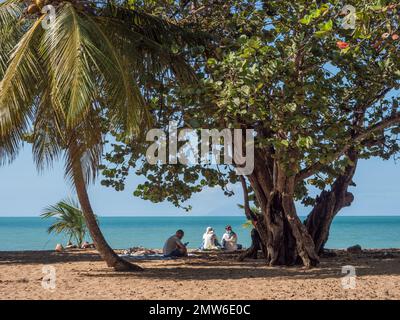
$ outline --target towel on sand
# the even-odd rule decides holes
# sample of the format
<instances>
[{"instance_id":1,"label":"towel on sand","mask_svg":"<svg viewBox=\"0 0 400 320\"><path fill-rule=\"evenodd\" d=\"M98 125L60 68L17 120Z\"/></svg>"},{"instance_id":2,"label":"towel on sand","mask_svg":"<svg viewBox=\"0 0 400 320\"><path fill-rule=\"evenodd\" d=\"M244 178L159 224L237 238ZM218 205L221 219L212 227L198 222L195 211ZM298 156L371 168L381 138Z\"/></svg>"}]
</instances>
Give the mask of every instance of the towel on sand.
<instances>
[{"instance_id":1,"label":"towel on sand","mask_svg":"<svg viewBox=\"0 0 400 320\"><path fill-rule=\"evenodd\" d=\"M169 257L166 257L162 254L144 254L138 255L124 254L119 256L126 259L141 260L170 260L173 258Z\"/></svg>"},{"instance_id":2,"label":"towel on sand","mask_svg":"<svg viewBox=\"0 0 400 320\"><path fill-rule=\"evenodd\" d=\"M166 257L162 254L142 254L138 255L128 254L123 254L119 256L126 259L139 260L168 260L177 259L177 257ZM188 256L195 256L192 254L188 254Z\"/></svg>"}]
</instances>

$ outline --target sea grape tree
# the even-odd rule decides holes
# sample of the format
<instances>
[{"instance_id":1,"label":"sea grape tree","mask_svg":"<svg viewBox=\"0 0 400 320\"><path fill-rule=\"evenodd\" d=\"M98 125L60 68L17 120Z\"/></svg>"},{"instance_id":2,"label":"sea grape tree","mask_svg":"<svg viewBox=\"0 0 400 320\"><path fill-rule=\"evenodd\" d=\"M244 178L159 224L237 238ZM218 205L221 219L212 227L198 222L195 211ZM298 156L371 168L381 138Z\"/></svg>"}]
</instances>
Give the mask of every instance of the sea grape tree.
<instances>
[{"instance_id":1,"label":"sea grape tree","mask_svg":"<svg viewBox=\"0 0 400 320\"><path fill-rule=\"evenodd\" d=\"M307 266L317 265L319 259L318 255L326 242L332 220L342 207L352 204L353 196L347 189L352 185L358 160L375 156L389 158L399 150L398 139L400 116L398 93L400 84L399 35L399 6L388 1L372 1L367 4L362 1L298 1L289 3L280 1L187 1L193 5L191 10L178 18L178 23L210 34L207 42L191 49L190 61L200 80L196 86L177 87L166 78L160 79L160 90L153 91L148 97L153 103L153 114L156 125L166 128L170 119L178 120L182 127L199 128L238 128L255 130L255 170L242 181L245 193L250 192L250 197L260 209L258 229L265 247L266 258L271 265L291 265L299 262ZM149 178L134 194L156 202L167 199L178 205L205 186L219 185L226 189L228 183L239 180L229 168L209 168L179 165L151 166L144 161L137 172ZM116 167L106 169L104 183L121 189L131 166L138 166L148 144L135 141L127 143L116 143L114 151L107 156L107 160L116 163ZM297 216L295 200L314 207L304 224ZM308 194L311 186L321 189L321 194L315 199Z\"/></svg>"}]
</instances>

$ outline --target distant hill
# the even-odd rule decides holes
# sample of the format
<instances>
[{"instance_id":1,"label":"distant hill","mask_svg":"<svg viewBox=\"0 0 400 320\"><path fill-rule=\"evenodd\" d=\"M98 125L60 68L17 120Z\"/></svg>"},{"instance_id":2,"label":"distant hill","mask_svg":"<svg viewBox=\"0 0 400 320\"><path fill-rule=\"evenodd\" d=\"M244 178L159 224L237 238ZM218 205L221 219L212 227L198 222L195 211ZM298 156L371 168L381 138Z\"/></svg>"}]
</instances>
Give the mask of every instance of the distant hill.
<instances>
[{"instance_id":1,"label":"distant hill","mask_svg":"<svg viewBox=\"0 0 400 320\"><path fill-rule=\"evenodd\" d=\"M227 203L221 205L217 207L212 208L209 212L205 212L201 215L208 216L244 216L244 211L236 206L232 206L232 203Z\"/></svg>"}]
</instances>

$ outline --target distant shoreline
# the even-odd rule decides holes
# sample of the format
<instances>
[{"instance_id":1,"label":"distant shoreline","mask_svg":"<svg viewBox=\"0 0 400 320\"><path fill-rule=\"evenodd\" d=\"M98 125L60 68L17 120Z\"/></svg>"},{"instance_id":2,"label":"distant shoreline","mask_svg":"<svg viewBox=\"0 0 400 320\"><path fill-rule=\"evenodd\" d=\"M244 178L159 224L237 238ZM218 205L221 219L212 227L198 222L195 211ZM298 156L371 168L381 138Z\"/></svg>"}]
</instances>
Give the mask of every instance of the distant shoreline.
<instances>
[{"instance_id":1,"label":"distant shoreline","mask_svg":"<svg viewBox=\"0 0 400 320\"><path fill-rule=\"evenodd\" d=\"M98 215L99 217L104 218L169 218L171 217L176 218L180 217L181 218L191 218L195 217L204 218L208 217L213 218L236 217L234 218L242 217L246 219L245 215L197 215L184 214L180 215L164 215L160 216L146 215L119 215L121 216L115 215ZM387 214L383 215L340 215L337 217L399 217L400 219L400 214ZM38 218L43 219L39 215L37 216L0 216L0 220L2 218ZM299 215L300 218L304 218L308 215Z\"/></svg>"},{"instance_id":2,"label":"distant shoreline","mask_svg":"<svg viewBox=\"0 0 400 320\"><path fill-rule=\"evenodd\" d=\"M63 255L61 254L66 253L81 252L83 253L91 251L97 251L92 249L68 249L60 253L50 249L42 250L33 250L27 249L25 250L0 250L0 254L9 254L32 253L51 253ZM394 247L392 248L362 248L362 253L382 253L399 252L400 255L400 247ZM346 252L348 248L326 248L326 252L332 252L336 253L341 252ZM162 252L162 248L149 248L141 247L145 250L152 250ZM117 252L122 252L128 249L126 248L114 248L113 250ZM200 252L207 253L207 251L199 251L196 249L189 249L188 251L193 253ZM218 252L225 253L227 252L222 251Z\"/></svg>"}]
</instances>

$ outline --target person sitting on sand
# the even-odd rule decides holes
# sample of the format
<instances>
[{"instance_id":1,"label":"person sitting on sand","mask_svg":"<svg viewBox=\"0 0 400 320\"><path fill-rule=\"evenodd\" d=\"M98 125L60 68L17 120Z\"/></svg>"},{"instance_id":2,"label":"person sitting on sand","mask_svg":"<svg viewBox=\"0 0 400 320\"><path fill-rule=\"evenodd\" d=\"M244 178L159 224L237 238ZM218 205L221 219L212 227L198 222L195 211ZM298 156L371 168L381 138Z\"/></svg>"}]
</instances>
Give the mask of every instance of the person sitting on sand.
<instances>
[{"instance_id":1,"label":"person sitting on sand","mask_svg":"<svg viewBox=\"0 0 400 320\"><path fill-rule=\"evenodd\" d=\"M55 248L56 253L57 252L61 252L64 251L64 246L63 248L62 244L57 244Z\"/></svg>"},{"instance_id":2,"label":"person sitting on sand","mask_svg":"<svg viewBox=\"0 0 400 320\"><path fill-rule=\"evenodd\" d=\"M207 227L206 231L203 235L203 243L201 247L201 250L216 250L220 249L220 245L218 242L217 237L212 227Z\"/></svg>"},{"instance_id":3,"label":"person sitting on sand","mask_svg":"<svg viewBox=\"0 0 400 320\"><path fill-rule=\"evenodd\" d=\"M64 248L67 249L73 249L78 248L78 246L73 244L70 240L67 244L68 245Z\"/></svg>"},{"instance_id":4,"label":"person sitting on sand","mask_svg":"<svg viewBox=\"0 0 400 320\"><path fill-rule=\"evenodd\" d=\"M237 243L238 238L235 232L233 231L231 226L229 224L225 229L226 231L222 238L221 243L224 250L229 251L235 251L239 249L241 249L242 246L238 244Z\"/></svg>"},{"instance_id":5,"label":"person sitting on sand","mask_svg":"<svg viewBox=\"0 0 400 320\"><path fill-rule=\"evenodd\" d=\"M95 248L95 245L93 243L91 244L86 241L84 242L83 243L81 247L81 249L84 249Z\"/></svg>"},{"instance_id":6,"label":"person sitting on sand","mask_svg":"<svg viewBox=\"0 0 400 320\"><path fill-rule=\"evenodd\" d=\"M187 256L187 250L186 245L184 245L181 241L184 236L184 231L182 230L178 230L174 235L167 239L164 245L163 249L163 253L165 257L180 257Z\"/></svg>"}]
</instances>

